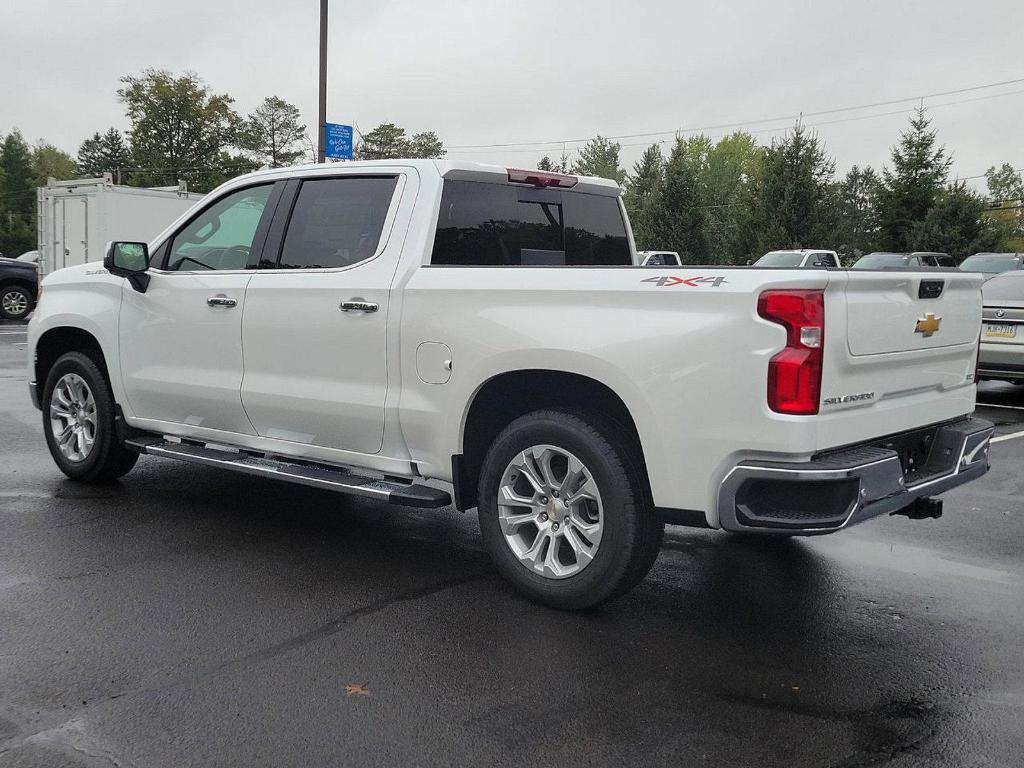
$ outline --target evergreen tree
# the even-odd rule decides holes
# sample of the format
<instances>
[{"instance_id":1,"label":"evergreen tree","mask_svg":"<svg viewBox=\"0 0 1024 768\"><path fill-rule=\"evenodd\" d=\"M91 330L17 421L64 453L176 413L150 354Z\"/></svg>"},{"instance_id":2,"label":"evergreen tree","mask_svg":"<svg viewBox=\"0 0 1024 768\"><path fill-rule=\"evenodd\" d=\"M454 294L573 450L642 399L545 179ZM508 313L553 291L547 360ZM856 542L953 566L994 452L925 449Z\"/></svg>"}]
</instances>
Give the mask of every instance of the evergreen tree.
<instances>
[{"instance_id":1,"label":"evergreen tree","mask_svg":"<svg viewBox=\"0 0 1024 768\"><path fill-rule=\"evenodd\" d=\"M240 145L249 152L257 164L265 164L272 168L292 165L305 154L299 144L305 134L306 126L300 123L300 113L297 107L274 95L266 98L248 117L240 133Z\"/></svg>"},{"instance_id":2,"label":"evergreen tree","mask_svg":"<svg viewBox=\"0 0 1024 768\"><path fill-rule=\"evenodd\" d=\"M988 206L983 197L967 188L962 180L941 191L922 221L916 222L909 236L910 250L928 250L948 253L959 261L972 254L980 251L997 250L1000 245L1000 230L984 215Z\"/></svg>"},{"instance_id":3,"label":"evergreen tree","mask_svg":"<svg viewBox=\"0 0 1024 768\"><path fill-rule=\"evenodd\" d=\"M657 246L652 239L652 223L657 213L654 203L663 179L665 161L660 146L652 143L634 165L632 173L627 176L624 200L629 216L637 246L641 250L652 249Z\"/></svg>"},{"instance_id":4,"label":"evergreen tree","mask_svg":"<svg viewBox=\"0 0 1024 768\"><path fill-rule=\"evenodd\" d=\"M845 261L850 262L865 254L879 249L878 240L878 227L877 198L880 182L877 174L869 165L862 168L854 165L838 185L836 191L836 224L835 237L832 243L835 249Z\"/></svg>"},{"instance_id":5,"label":"evergreen tree","mask_svg":"<svg viewBox=\"0 0 1024 768\"><path fill-rule=\"evenodd\" d=\"M709 251L705 233L706 211L703 201L703 184L699 148L685 139L677 138L672 152L665 166L663 180L651 200L652 217L648 223L650 234L648 244L654 248L677 251L684 263L706 263Z\"/></svg>"},{"instance_id":6,"label":"evergreen tree","mask_svg":"<svg viewBox=\"0 0 1024 768\"><path fill-rule=\"evenodd\" d=\"M627 177L625 171L619 167L619 153L622 146L617 142L613 142L598 135L579 150L578 158L572 169L572 173L579 175L592 176L611 179L622 185Z\"/></svg>"},{"instance_id":7,"label":"evergreen tree","mask_svg":"<svg viewBox=\"0 0 1024 768\"><path fill-rule=\"evenodd\" d=\"M798 123L782 141L775 141L765 150L762 170L753 181L747 201L749 217L746 224L752 235L747 258L756 258L770 250L784 248L823 247L832 240L834 220L834 192L831 182L835 167L817 136Z\"/></svg>"},{"instance_id":8,"label":"evergreen tree","mask_svg":"<svg viewBox=\"0 0 1024 768\"><path fill-rule=\"evenodd\" d=\"M413 135L411 139L407 138L405 129L391 123L383 123L362 136L355 153L357 159L435 158L443 157L445 153L442 141L433 131L423 132Z\"/></svg>"},{"instance_id":9,"label":"evergreen tree","mask_svg":"<svg viewBox=\"0 0 1024 768\"><path fill-rule=\"evenodd\" d=\"M0 147L0 254L15 257L26 251L34 248L36 243L35 221L36 201L35 180L30 149L19 131L16 129L5 137Z\"/></svg>"},{"instance_id":10,"label":"evergreen tree","mask_svg":"<svg viewBox=\"0 0 1024 768\"><path fill-rule=\"evenodd\" d=\"M441 140L434 131L415 133L409 143L408 153L407 157L416 158L435 159L443 157L446 153Z\"/></svg>"},{"instance_id":11,"label":"evergreen tree","mask_svg":"<svg viewBox=\"0 0 1024 768\"><path fill-rule=\"evenodd\" d=\"M883 168L883 181L878 194L878 209L881 247L893 251L912 251L915 227L924 221L928 213L944 189L952 159L947 154L944 147L937 145L936 132L930 129L930 122L923 108L916 111L910 122L910 128L901 133L899 141L891 153L892 169Z\"/></svg>"}]
</instances>

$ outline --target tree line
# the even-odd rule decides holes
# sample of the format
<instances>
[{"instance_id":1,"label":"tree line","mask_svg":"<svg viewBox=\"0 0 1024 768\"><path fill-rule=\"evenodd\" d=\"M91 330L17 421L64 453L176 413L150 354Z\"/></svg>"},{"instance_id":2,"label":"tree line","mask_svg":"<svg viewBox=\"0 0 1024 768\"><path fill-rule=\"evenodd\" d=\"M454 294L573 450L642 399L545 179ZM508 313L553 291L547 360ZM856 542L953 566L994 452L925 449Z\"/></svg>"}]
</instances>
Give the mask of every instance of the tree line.
<instances>
[{"instance_id":1,"label":"tree line","mask_svg":"<svg viewBox=\"0 0 1024 768\"><path fill-rule=\"evenodd\" d=\"M660 144L651 144L629 171L620 167L620 144L598 135L573 154L540 158L539 169L605 177L620 183L639 249L675 249L687 263L743 263L773 249L808 247L836 249L847 263L869 251L943 250L960 259L978 250L1024 250L1024 186L1019 172L1007 163L986 172L988 195L976 194L964 181L950 178L951 156L939 142L924 110L917 110L891 150L890 163L880 170L856 165L840 178L820 137L798 122L784 137L762 146L748 133L740 131L716 140L705 135L677 136L666 156ZM238 113L231 95L214 92L197 74L150 69L123 77L117 95L131 127L124 133L112 127L84 138L75 157L42 140L31 147L16 129L0 142L0 253L11 256L34 247L36 239L36 189L50 176L61 179L112 174L116 183L144 186L173 186L183 179L192 191L207 191L235 176L264 166L279 167L315 159L316 146L294 105L276 96L268 96L247 116ZM442 141L433 130L408 134L404 128L388 121L365 133L357 133L356 159L439 158L447 154Z\"/></svg>"},{"instance_id":2,"label":"tree line","mask_svg":"<svg viewBox=\"0 0 1024 768\"><path fill-rule=\"evenodd\" d=\"M613 178L625 187L624 198L639 249L677 250L686 264L743 263L770 250L807 247L837 250L846 264L871 251L942 251L961 260L972 253L988 250L1024 251L1024 187L1020 172L1007 163L986 173L988 195L977 194L962 181L950 177L951 156L939 142L924 109L915 112L890 152L890 163L879 172L869 166L853 166L844 176L836 178L835 165L817 134L799 123L782 138L760 147L751 135L741 131L715 141L704 135L676 138L667 158L658 143L650 145L629 173L619 167L620 145L599 136L581 148L574 163L564 153L557 161L543 156L538 168Z\"/></svg>"}]
</instances>

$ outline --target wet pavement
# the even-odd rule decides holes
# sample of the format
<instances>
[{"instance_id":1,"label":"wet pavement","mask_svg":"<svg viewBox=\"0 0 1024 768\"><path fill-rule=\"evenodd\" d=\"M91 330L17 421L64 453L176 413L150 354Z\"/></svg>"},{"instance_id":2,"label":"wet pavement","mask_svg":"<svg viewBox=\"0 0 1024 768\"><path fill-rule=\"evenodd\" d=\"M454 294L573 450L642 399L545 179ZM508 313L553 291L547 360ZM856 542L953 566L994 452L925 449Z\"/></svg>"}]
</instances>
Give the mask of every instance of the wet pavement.
<instances>
[{"instance_id":1,"label":"wet pavement","mask_svg":"<svg viewBox=\"0 0 1024 768\"><path fill-rule=\"evenodd\" d=\"M449 510L419 512L147 457L122 482L89 488L66 481L49 459L25 385L23 327L0 326L0 766L227 766L412 765L1019 766L1024 762L1024 473L1024 436L996 443L990 475L944 496L946 513L939 521L876 520L839 535L800 541L746 541L715 532L669 528L665 549L648 578L628 596L597 612L565 615L519 599L496 575L481 549L475 517ZM1000 436L1024 431L1024 387L985 383L981 414L999 423Z\"/></svg>"}]
</instances>

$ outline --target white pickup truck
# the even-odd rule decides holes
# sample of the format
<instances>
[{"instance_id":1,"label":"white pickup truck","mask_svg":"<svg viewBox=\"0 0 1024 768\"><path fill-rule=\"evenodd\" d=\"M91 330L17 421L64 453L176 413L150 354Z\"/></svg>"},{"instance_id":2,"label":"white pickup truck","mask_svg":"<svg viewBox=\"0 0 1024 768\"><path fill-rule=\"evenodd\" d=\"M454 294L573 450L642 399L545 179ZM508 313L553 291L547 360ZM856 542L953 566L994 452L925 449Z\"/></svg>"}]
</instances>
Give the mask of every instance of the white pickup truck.
<instances>
[{"instance_id":1,"label":"white pickup truck","mask_svg":"<svg viewBox=\"0 0 1024 768\"><path fill-rule=\"evenodd\" d=\"M617 185L610 181L446 161L379 161L261 171L225 183L148 244L112 242L105 263L66 268L48 276L28 332L32 399L42 410L46 442L60 470L77 481L106 481L126 474L144 453L414 506L478 508L483 539L500 572L531 598L562 608L584 608L620 595L642 578L657 556L665 522L772 535L824 535L877 515L938 516L942 504L931 497L986 473L992 424L973 417L982 276L950 271L640 267Z\"/></svg>"}]
</instances>

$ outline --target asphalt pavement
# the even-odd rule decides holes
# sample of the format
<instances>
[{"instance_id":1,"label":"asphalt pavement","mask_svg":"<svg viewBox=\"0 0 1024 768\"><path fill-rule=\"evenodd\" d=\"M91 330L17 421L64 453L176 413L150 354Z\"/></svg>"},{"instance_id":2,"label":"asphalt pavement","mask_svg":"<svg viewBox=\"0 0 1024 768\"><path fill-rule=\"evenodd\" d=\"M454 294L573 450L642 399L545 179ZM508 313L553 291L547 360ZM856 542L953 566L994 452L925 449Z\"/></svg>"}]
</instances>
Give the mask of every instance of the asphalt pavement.
<instances>
[{"instance_id":1,"label":"asphalt pavement","mask_svg":"<svg viewBox=\"0 0 1024 768\"><path fill-rule=\"evenodd\" d=\"M942 520L878 519L834 536L790 541L744 540L716 532L669 527L665 547L649 577L626 597L598 611L570 615L528 604L498 578L482 550L474 515L394 507L145 456L123 481L102 486L75 485L57 472L27 394L23 325L0 326L0 766L428 766L1003 766L1024 765L1024 473L1024 387L984 383L979 414L998 422L1001 439L992 449L993 470L982 480L946 494Z\"/></svg>"}]
</instances>

